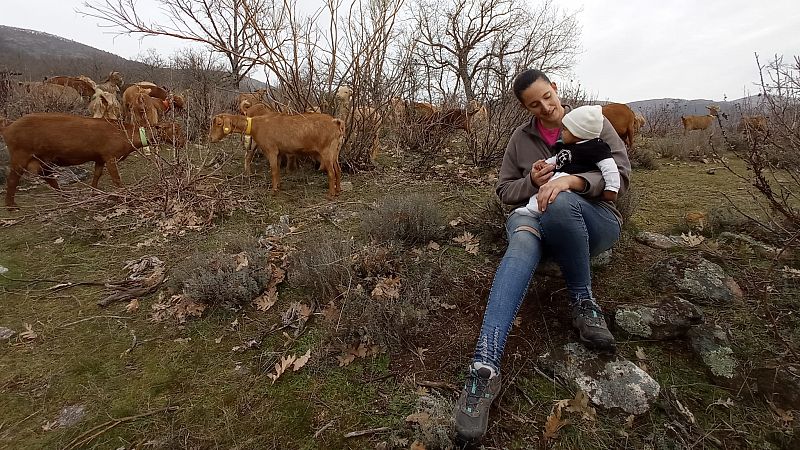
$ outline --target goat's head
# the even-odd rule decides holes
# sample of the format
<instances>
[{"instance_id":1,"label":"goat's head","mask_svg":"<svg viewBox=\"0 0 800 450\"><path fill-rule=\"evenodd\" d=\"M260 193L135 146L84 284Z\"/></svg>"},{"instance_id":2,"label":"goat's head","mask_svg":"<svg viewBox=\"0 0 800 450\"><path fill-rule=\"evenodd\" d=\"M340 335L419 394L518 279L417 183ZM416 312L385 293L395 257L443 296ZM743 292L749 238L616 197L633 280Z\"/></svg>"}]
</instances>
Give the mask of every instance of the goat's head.
<instances>
[{"instance_id":1,"label":"goat's head","mask_svg":"<svg viewBox=\"0 0 800 450\"><path fill-rule=\"evenodd\" d=\"M212 120L209 132L209 138L210 142L217 142L221 140L233 131L232 120L232 116L228 114L219 114L214 116Z\"/></svg>"},{"instance_id":2,"label":"goat's head","mask_svg":"<svg viewBox=\"0 0 800 450\"><path fill-rule=\"evenodd\" d=\"M178 148L184 148L186 145L186 137L180 125L176 122L162 122L152 126L153 130L153 133L156 143L166 143Z\"/></svg>"},{"instance_id":3,"label":"goat's head","mask_svg":"<svg viewBox=\"0 0 800 450\"><path fill-rule=\"evenodd\" d=\"M337 100L344 102L349 102L353 94L353 89L348 86L344 85L338 88L335 95L336 95Z\"/></svg>"},{"instance_id":4,"label":"goat's head","mask_svg":"<svg viewBox=\"0 0 800 450\"><path fill-rule=\"evenodd\" d=\"M715 105L710 105L705 107L709 110L710 115L714 116L718 116L719 110L720 110L719 106Z\"/></svg>"},{"instance_id":5,"label":"goat's head","mask_svg":"<svg viewBox=\"0 0 800 450\"><path fill-rule=\"evenodd\" d=\"M122 75L118 72L114 71L112 71L104 82L114 84L118 86L119 87L121 87L123 83L123 79Z\"/></svg>"}]
</instances>

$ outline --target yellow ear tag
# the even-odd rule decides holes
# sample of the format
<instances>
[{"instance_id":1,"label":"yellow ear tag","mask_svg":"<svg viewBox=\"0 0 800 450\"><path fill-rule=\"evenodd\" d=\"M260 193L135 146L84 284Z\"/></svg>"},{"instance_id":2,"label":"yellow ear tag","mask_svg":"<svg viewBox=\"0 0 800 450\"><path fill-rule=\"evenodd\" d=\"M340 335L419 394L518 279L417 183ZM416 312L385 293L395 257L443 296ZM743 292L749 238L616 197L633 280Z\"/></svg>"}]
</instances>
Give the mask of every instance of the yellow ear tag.
<instances>
[{"instance_id":1,"label":"yellow ear tag","mask_svg":"<svg viewBox=\"0 0 800 450\"><path fill-rule=\"evenodd\" d=\"M224 129L223 129L226 134L230 133L231 129L230 127L224 127Z\"/></svg>"}]
</instances>

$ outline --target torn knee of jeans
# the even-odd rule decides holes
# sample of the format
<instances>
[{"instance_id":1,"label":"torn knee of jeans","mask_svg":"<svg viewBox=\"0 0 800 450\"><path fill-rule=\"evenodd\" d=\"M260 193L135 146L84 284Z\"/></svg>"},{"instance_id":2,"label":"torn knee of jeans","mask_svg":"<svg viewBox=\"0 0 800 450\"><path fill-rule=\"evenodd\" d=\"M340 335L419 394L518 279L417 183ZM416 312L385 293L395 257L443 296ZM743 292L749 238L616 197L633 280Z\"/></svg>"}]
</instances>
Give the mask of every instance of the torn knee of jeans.
<instances>
[{"instance_id":1,"label":"torn knee of jeans","mask_svg":"<svg viewBox=\"0 0 800 450\"><path fill-rule=\"evenodd\" d=\"M521 225L514 229L514 233L522 231L526 231L531 233L535 235L537 238L541 239L540 232L536 228L526 225Z\"/></svg>"}]
</instances>

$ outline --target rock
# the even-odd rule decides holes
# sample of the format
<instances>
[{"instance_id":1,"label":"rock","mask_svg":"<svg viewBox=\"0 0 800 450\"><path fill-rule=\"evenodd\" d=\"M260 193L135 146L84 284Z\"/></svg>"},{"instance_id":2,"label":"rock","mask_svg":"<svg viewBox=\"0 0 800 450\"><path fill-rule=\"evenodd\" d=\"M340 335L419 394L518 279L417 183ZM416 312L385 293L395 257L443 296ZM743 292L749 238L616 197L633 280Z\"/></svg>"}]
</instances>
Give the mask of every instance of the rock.
<instances>
[{"instance_id":1,"label":"rock","mask_svg":"<svg viewBox=\"0 0 800 450\"><path fill-rule=\"evenodd\" d=\"M691 326L702 323L703 317L701 310L690 302L678 297L671 297L655 307L640 305L623 305L617 308L614 318L616 326L629 334L650 339L672 339L685 336Z\"/></svg>"},{"instance_id":2,"label":"rock","mask_svg":"<svg viewBox=\"0 0 800 450\"><path fill-rule=\"evenodd\" d=\"M0 326L0 340L7 340L13 337L16 333L14 330L4 327Z\"/></svg>"},{"instance_id":3,"label":"rock","mask_svg":"<svg viewBox=\"0 0 800 450\"><path fill-rule=\"evenodd\" d=\"M718 237L720 240L729 241L737 241L745 243L755 252L761 256L767 258L771 258L780 257L780 259L784 259L791 258L791 252L787 250L782 252L778 248L770 246L755 239L747 235L728 232L721 232Z\"/></svg>"},{"instance_id":4,"label":"rock","mask_svg":"<svg viewBox=\"0 0 800 450\"><path fill-rule=\"evenodd\" d=\"M0 266L0 274L8 273L9 269L1 265Z\"/></svg>"},{"instance_id":5,"label":"rock","mask_svg":"<svg viewBox=\"0 0 800 450\"><path fill-rule=\"evenodd\" d=\"M660 393L660 385L649 375L633 363L621 357L600 355L588 350L580 343L569 343L554 351L539 357L539 365L557 376L568 381L575 388L584 391L595 405L608 409L619 408L629 414L642 414L647 412Z\"/></svg>"},{"instance_id":6,"label":"rock","mask_svg":"<svg viewBox=\"0 0 800 450\"><path fill-rule=\"evenodd\" d=\"M651 232L645 232L647 231L638 233L635 237L636 240L641 243L650 247L658 249L670 249L679 245L680 245L680 241L678 241L673 237Z\"/></svg>"},{"instance_id":7,"label":"rock","mask_svg":"<svg viewBox=\"0 0 800 450\"><path fill-rule=\"evenodd\" d=\"M341 183L341 188L343 192L348 192L353 190L353 186L352 182L348 181L344 181L342 182Z\"/></svg>"},{"instance_id":8,"label":"rock","mask_svg":"<svg viewBox=\"0 0 800 450\"><path fill-rule=\"evenodd\" d=\"M535 273L553 277L560 277L562 276L560 268L556 262L549 257L547 257L541 261ZM591 258L590 262L592 269L595 269L607 266L611 262L612 256L612 248Z\"/></svg>"},{"instance_id":9,"label":"rock","mask_svg":"<svg viewBox=\"0 0 800 450\"><path fill-rule=\"evenodd\" d=\"M64 167L57 169L57 182L61 185L66 185L89 179L93 172L81 166L71 166L69 167Z\"/></svg>"},{"instance_id":10,"label":"rock","mask_svg":"<svg viewBox=\"0 0 800 450\"><path fill-rule=\"evenodd\" d=\"M767 397L767 399L786 409L800 410L800 372L793 367L767 367L755 369L752 374L756 379L758 390Z\"/></svg>"},{"instance_id":11,"label":"rock","mask_svg":"<svg viewBox=\"0 0 800 450\"><path fill-rule=\"evenodd\" d=\"M743 294L737 283L731 277L727 276L720 266L697 255L671 257L654 264L651 270L652 281L655 286L664 290L676 292L689 296L694 302L704 305L717 303L726 304L742 300Z\"/></svg>"},{"instance_id":12,"label":"rock","mask_svg":"<svg viewBox=\"0 0 800 450\"><path fill-rule=\"evenodd\" d=\"M265 230L265 237L279 237L284 235L292 231L291 222L291 218L287 215L281 215L278 223L268 225Z\"/></svg>"},{"instance_id":13,"label":"rock","mask_svg":"<svg viewBox=\"0 0 800 450\"><path fill-rule=\"evenodd\" d=\"M43 430L48 431L58 428L64 428L73 426L82 420L85 415L85 405L72 405L66 407L61 410L58 417L52 422L48 422L43 425Z\"/></svg>"},{"instance_id":14,"label":"rock","mask_svg":"<svg viewBox=\"0 0 800 450\"><path fill-rule=\"evenodd\" d=\"M737 378L737 373L736 369L740 364L733 355L733 351L730 345L725 331L717 325L706 324L695 327L690 330L688 334L692 348L701 358L714 377L717 377L723 381L729 381Z\"/></svg>"}]
</instances>

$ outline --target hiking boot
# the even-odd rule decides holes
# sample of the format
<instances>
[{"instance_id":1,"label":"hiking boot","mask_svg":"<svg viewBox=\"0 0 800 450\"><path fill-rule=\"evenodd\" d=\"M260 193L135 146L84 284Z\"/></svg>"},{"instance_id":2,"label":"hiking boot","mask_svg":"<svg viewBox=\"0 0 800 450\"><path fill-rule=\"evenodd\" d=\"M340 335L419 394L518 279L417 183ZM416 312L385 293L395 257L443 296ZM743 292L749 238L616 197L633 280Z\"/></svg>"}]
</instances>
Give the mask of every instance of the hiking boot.
<instances>
[{"instance_id":1,"label":"hiking boot","mask_svg":"<svg viewBox=\"0 0 800 450\"><path fill-rule=\"evenodd\" d=\"M616 342L612 334L608 329L604 316L599 306L592 300L584 300L572 308L573 326L578 330L580 339L587 347L593 350L611 353L616 353Z\"/></svg>"},{"instance_id":2,"label":"hiking boot","mask_svg":"<svg viewBox=\"0 0 800 450\"><path fill-rule=\"evenodd\" d=\"M481 363L474 363L471 367L456 407L455 416L455 427L458 440L465 443L478 443L487 430L490 406L500 390L501 380L500 374L495 374L493 369Z\"/></svg>"}]
</instances>

